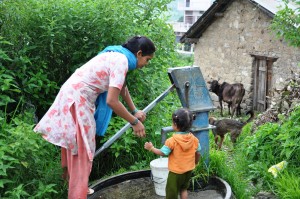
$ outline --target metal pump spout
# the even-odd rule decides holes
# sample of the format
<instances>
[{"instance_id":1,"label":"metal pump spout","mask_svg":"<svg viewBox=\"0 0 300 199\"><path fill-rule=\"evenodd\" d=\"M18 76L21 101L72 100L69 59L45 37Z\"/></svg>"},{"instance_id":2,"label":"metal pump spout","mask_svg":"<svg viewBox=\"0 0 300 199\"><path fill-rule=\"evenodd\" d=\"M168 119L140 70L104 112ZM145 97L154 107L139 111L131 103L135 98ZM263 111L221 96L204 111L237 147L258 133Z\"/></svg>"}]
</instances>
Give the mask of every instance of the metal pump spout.
<instances>
[{"instance_id":1,"label":"metal pump spout","mask_svg":"<svg viewBox=\"0 0 300 199\"><path fill-rule=\"evenodd\" d=\"M174 130L172 126L168 126L170 127L163 127L161 130L161 143L164 144L167 138L167 133L175 131Z\"/></svg>"},{"instance_id":2,"label":"metal pump spout","mask_svg":"<svg viewBox=\"0 0 300 199\"><path fill-rule=\"evenodd\" d=\"M207 166L209 162L209 130L215 127L208 124L208 117L209 111L215 109L213 103L204 79L201 72L200 67L196 66L186 66L188 67L183 67L169 68L168 70L170 81L175 84L177 93L181 102L182 106L187 108L194 113L196 117L192 125L191 131L199 140L201 147L201 154L205 161ZM166 132L170 128L166 127L162 132ZM165 139L165 133L162 133L162 140Z\"/></svg>"}]
</instances>

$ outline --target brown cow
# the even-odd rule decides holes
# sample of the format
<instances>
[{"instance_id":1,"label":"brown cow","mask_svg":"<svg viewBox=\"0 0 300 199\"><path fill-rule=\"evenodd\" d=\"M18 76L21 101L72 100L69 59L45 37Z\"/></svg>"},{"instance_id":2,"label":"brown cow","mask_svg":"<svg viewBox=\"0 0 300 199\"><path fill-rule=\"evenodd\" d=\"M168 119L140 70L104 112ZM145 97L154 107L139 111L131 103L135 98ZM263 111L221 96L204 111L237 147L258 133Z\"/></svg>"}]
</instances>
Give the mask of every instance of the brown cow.
<instances>
[{"instance_id":1,"label":"brown cow","mask_svg":"<svg viewBox=\"0 0 300 199\"><path fill-rule=\"evenodd\" d=\"M210 84L210 89L208 90L214 93L218 96L221 110L221 116L223 116L223 110L222 101L223 101L229 104L228 105L229 115L234 116L235 110L237 116L241 114L240 108L240 104L242 100L245 93L245 90L243 84L239 83L230 84L226 82L224 82L221 84L216 80L206 82ZM232 113L230 113L230 109L232 109Z\"/></svg>"}]
</instances>

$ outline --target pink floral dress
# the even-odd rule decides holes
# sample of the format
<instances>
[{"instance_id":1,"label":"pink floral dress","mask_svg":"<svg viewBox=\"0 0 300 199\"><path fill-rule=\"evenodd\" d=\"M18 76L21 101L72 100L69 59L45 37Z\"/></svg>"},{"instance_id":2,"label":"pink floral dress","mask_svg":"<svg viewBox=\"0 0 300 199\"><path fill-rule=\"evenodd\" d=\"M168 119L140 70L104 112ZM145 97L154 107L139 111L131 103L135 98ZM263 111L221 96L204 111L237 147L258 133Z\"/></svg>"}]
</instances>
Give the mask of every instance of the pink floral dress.
<instances>
[{"instance_id":1,"label":"pink floral dress","mask_svg":"<svg viewBox=\"0 0 300 199\"><path fill-rule=\"evenodd\" d=\"M71 151L74 156L78 153L78 147L76 141L76 132L75 119L78 121L82 136L88 155L90 161L92 161L95 151L95 142L96 126L94 116L95 106L95 102L99 94L108 90L108 87L116 87L122 89L128 69L128 61L125 55L117 52L110 52L100 54L93 58L81 67L77 69L61 88L53 104L34 129L35 132L43 133L43 138L54 144L65 148ZM76 115L72 115L70 111L70 106L75 106Z\"/></svg>"}]
</instances>

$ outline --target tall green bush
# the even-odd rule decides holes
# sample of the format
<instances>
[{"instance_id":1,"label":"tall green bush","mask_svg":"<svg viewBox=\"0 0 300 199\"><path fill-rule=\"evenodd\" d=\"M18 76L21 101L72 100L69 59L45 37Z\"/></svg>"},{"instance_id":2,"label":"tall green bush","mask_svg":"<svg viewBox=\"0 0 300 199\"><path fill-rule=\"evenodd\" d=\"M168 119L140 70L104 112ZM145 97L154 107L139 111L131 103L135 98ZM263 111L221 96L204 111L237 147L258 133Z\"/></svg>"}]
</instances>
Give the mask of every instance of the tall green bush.
<instances>
[{"instance_id":1,"label":"tall green bush","mask_svg":"<svg viewBox=\"0 0 300 199\"><path fill-rule=\"evenodd\" d=\"M33 125L32 126L33 112L26 112L20 115L17 115L8 122L0 115L2 122L0 128L0 198L66 198L66 188L65 184L60 177L61 175L61 168L59 158L60 149L47 142L38 135L32 131Z\"/></svg>"},{"instance_id":2,"label":"tall green bush","mask_svg":"<svg viewBox=\"0 0 300 199\"><path fill-rule=\"evenodd\" d=\"M164 87L164 82L166 82L166 68L172 66L173 60L174 46L175 36L171 27L165 23L162 13L167 9L166 4L171 0L138 0L111 0L113 1L101 0L97 1L91 0L51 0L47 1L37 0L4 0L0 5L0 34L14 45L5 48L9 56L14 61L3 64L8 69L14 71L19 86L23 92L32 94L26 96L28 101L37 107L37 113L41 117L53 100L57 90L76 68L80 66L96 54L107 45L121 44L132 36L139 34L147 36L153 40L157 47L156 57L146 70L142 72L135 72L132 78L135 85L139 89L131 89L134 96L139 96L139 91L151 89L147 93L145 102L147 103L150 95L158 94ZM149 85L154 77L160 83Z\"/></svg>"},{"instance_id":3,"label":"tall green bush","mask_svg":"<svg viewBox=\"0 0 300 199\"><path fill-rule=\"evenodd\" d=\"M6 107L7 109L7 104L10 103L15 102L15 101L12 95L15 93L20 93L20 89L18 88L17 83L15 80L15 76L13 72L8 70L4 67L3 62L13 61L11 59L3 49L0 49L0 88L1 92L0 99L0 107L2 107L2 112ZM4 40L3 37L0 36L0 44L3 45L10 45L12 44Z\"/></svg>"}]
</instances>

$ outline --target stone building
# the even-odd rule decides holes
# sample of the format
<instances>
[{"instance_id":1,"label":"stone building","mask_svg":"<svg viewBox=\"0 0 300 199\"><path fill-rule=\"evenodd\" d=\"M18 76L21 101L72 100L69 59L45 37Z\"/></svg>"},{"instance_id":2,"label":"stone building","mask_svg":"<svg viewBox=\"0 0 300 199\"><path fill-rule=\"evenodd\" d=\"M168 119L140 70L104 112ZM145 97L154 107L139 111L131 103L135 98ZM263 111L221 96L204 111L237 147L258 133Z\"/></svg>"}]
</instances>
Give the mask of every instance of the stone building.
<instances>
[{"instance_id":1,"label":"stone building","mask_svg":"<svg viewBox=\"0 0 300 199\"><path fill-rule=\"evenodd\" d=\"M220 79L220 84L224 81L231 83L243 83L246 91L243 101L241 105L244 110L251 109L262 111L266 110L269 106L269 97L272 90L281 88L284 81L295 73L300 73L300 68L298 65L300 61L300 49L289 46L283 39L278 39L270 29L270 25L275 14L279 9L280 0L216 0L212 5L180 39L182 43L195 43L194 56L194 65L199 66L204 77L207 81L211 79ZM211 93L212 99L217 99L215 95Z\"/></svg>"}]
</instances>

